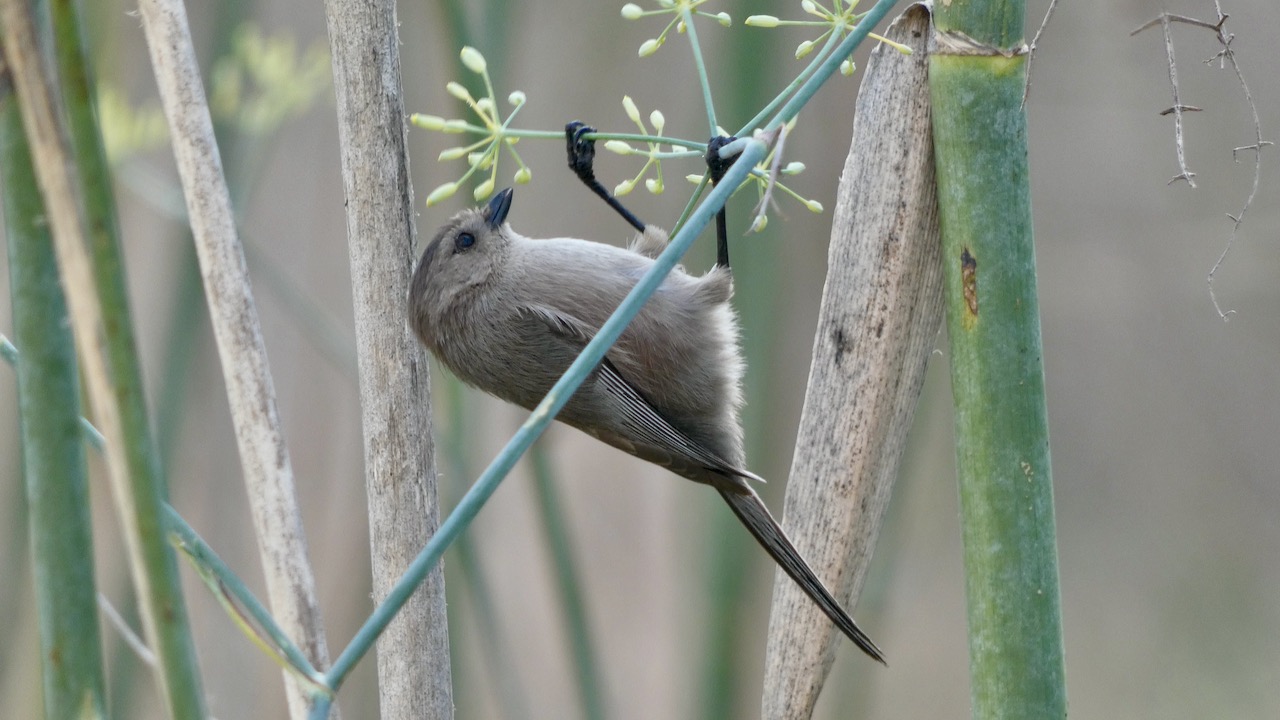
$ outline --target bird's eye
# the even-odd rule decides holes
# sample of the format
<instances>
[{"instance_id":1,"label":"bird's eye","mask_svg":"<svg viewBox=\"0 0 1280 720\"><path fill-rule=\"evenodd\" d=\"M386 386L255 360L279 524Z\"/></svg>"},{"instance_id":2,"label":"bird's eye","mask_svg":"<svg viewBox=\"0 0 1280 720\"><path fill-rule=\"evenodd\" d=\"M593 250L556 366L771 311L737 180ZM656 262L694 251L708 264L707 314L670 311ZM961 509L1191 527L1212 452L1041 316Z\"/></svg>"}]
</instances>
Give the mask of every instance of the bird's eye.
<instances>
[{"instance_id":1,"label":"bird's eye","mask_svg":"<svg viewBox=\"0 0 1280 720\"><path fill-rule=\"evenodd\" d=\"M455 239L455 252L459 252L468 250L474 245L476 240L473 234L468 232L464 232L457 235Z\"/></svg>"}]
</instances>

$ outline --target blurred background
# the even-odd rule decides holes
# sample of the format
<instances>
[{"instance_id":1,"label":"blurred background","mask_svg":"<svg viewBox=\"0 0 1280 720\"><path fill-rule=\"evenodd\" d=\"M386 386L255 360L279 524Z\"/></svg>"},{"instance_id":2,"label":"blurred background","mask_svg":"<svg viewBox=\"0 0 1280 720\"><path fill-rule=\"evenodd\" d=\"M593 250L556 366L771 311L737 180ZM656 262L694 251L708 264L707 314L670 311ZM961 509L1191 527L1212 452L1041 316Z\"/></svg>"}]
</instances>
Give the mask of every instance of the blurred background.
<instances>
[{"instance_id":1,"label":"blurred background","mask_svg":"<svg viewBox=\"0 0 1280 720\"><path fill-rule=\"evenodd\" d=\"M1218 319L1205 282L1252 187L1252 155L1231 150L1253 143L1253 122L1233 73L1203 62L1219 50L1209 30L1174 26L1182 102L1205 108L1186 117L1187 160L1199 187L1166 183L1176 172L1167 63L1159 30L1128 34L1162 9L1214 21L1209 0L1063 3L1039 46L1028 107L1070 704L1073 718L1256 718L1280 716L1280 383L1275 362L1280 344L1280 155L1265 151L1259 195L1214 286L1231 322ZM361 443L343 200L323 13L314 1L190 2L192 31L223 108L220 143L233 186L305 517L331 651L336 654L371 609ZM757 717L773 567L714 494L557 426L539 448L577 573L603 706L610 717ZM155 134L156 91L133 4L110 0L85 8L106 118L116 136L117 194L149 399L175 505L260 596L264 594L224 391L169 151ZM511 89L528 93L518 127L555 130L575 118L612 131L633 132L620 101L628 93L644 115L661 108L668 134L704 140L705 118L685 36L672 36L655 56L638 60L636 50L664 20L623 21L616 2L458 3L406 0L399 5L407 110L462 118L443 85L453 79L481 88L456 60L462 44L473 44L488 57L501 106ZM969 712L965 613L945 337L939 337L877 558L855 616L891 659L885 670L844 644L819 707L818 717L966 717ZM445 560L458 718L580 717L582 702L538 484L527 461L510 477ZM831 81L801 116L786 153L809 166L790 186L829 209L819 216L784 198L764 234L742 237L755 198L744 192L729 207L735 271L749 367L746 418L753 470L770 479L765 498L779 513L809 365L837 181L848 147L859 75ZM42 702L12 375L5 369L0 386L0 695L11 717L36 717ZM763 30L741 26L751 12L801 18L799 3L710 3L706 9L732 13L735 26L699 25L722 125L739 127L803 66L792 55L810 29ZM281 717L285 711L279 671L245 639L185 566L183 573L210 710L218 718ZM624 244L630 231L565 170L562 142L521 142L534 182L517 190L510 223L528 237L571 235ZM434 370L441 495L449 508L525 417ZM1280 135L1280 77L1270 29L1280 26L1280 7L1266 0L1221 0L1268 140ZM469 200L469 187L438 207L424 208L426 192L461 175L464 163L434 160L459 138L410 129L410 151L422 239ZM120 539L99 457L91 461L99 588L136 624ZM104 629L112 705L117 717L161 717L152 678L109 627ZM697 162L665 163L667 191L656 198L639 189L627 201L643 219L669 225L682 210ZM338 697L347 718L376 716L373 662L368 658ZM596 170L607 187L635 174L640 162L602 152ZM714 242L707 234L686 261L696 271L710 265ZM11 333L7 269L0 273L0 331ZM1027 13L1030 38L1048 3L1034 0ZM517 169L504 157L498 187Z\"/></svg>"}]
</instances>

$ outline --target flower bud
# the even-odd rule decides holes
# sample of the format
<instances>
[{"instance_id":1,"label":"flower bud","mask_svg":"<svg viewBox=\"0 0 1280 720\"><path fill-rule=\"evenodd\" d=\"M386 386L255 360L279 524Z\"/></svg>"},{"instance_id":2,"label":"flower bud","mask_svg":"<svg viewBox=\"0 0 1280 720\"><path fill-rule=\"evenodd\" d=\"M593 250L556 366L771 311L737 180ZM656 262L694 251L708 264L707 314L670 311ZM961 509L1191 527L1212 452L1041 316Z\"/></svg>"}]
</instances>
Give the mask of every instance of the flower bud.
<instances>
[{"instance_id":1,"label":"flower bud","mask_svg":"<svg viewBox=\"0 0 1280 720\"><path fill-rule=\"evenodd\" d=\"M449 94L460 100L467 101L471 100L471 96L468 90L462 85L453 80L446 84L446 89Z\"/></svg>"},{"instance_id":2,"label":"flower bud","mask_svg":"<svg viewBox=\"0 0 1280 720\"><path fill-rule=\"evenodd\" d=\"M636 105L630 96L624 95L622 102L626 115L635 123L640 124L640 116Z\"/></svg>"},{"instance_id":3,"label":"flower bud","mask_svg":"<svg viewBox=\"0 0 1280 720\"><path fill-rule=\"evenodd\" d=\"M411 122L415 125L427 130L438 131L443 130L446 122L444 118L438 116L414 113L411 117Z\"/></svg>"},{"instance_id":4,"label":"flower bud","mask_svg":"<svg viewBox=\"0 0 1280 720\"><path fill-rule=\"evenodd\" d=\"M661 134L665 124L665 118L662 112L656 109L650 113L650 121L654 129L654 134Z\"/></svg>"},{"instance_id":5,"label":"flower bud","mask_svg":"<svg viewBox=\"0 0 1280 720\"><path fill-rule=\"evenodd\" d=\"M486 71L487 65L485 58L479 51L472 47L466 46L461 51L460 56L463 63L469 70L478 74L482 74Z\"/></svg>"},{"instance_id":6,"label":"flower bud","mask_svg":"<svg viewBox=\"0 0 1280 720\"><path fill-rule=\"evenodd\" d=\"M425 203L429 207L437 203L454 195L457 189L457 182L448 182L434 189L428 196Z\"/></svg>"}]
</instances>

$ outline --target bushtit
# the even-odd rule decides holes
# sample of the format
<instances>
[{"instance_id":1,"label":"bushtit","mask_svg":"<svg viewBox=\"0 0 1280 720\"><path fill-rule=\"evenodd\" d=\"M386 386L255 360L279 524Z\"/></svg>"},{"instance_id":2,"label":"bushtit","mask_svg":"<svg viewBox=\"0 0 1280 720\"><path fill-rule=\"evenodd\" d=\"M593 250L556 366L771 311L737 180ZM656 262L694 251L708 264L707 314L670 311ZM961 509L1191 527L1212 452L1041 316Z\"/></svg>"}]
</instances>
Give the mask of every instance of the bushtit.
<instances>
[{"instance_id":1,"label":"bushtit","mask_svg":"<svg viewBox=\"0 0 1280 720\"><path fill-rule=\"evenodd\" d=\"M423 344L464 382L529 410L536 406L667 245L667 233L650 224L627 249L571 238L536 240L523 237L505 224L513 193L506 188L484 207L463 211L449 220L426 246L413 277L409 299L409 321ZM748 482L761 479L747 470L738 413L742 400L739 384L744 368L738 344L737 321L729 303L733 285L728 268L720 265L698 278L675 268L560 412L558 419L624 451L716 489L759 543L858 647L883 664L883 656L809 568Z\"/></svg>"}]
</instances>

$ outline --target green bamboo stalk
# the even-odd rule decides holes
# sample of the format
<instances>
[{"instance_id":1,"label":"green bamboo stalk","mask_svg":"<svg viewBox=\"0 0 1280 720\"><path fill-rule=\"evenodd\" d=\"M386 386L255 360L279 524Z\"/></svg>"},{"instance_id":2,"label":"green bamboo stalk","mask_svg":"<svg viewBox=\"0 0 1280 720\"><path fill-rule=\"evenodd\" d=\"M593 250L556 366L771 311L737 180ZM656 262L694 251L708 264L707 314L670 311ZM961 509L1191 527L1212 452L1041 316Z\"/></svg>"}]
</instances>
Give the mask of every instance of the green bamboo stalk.
<instances>
[{"instance_id":1,"label":"green bamboo stalk","mask_svg":"<svg viewBox=\"0 0 1280 720\"><path fill-rule=\"evenodd\" d=\"M1026 76L1022 1L990 0L935 5L936 51L930 56L930 77L955 417L955 429L968 605L973 716L977 718L1063 718L1067 712L1050 461L1027 157L1027 125L1022 100Z\"/></svg>"},{"instance_id":2,"label":"green bamboo stalk","mask_svg":"<svg viewBox=\"0 0 1280 720\"><path fill-rule=\"evenodd\" d=\"M171 543L186 555L197 573L237 622L252 620L257 627L247 626L245 634L252 641L259 643L266 653L296 674L300 681L309 683L313 692L324 694L323 677L243 582L172 506L165 502L162 507ZM87 443L99 453L106 452L105 437L85 418L77 415L75 426L79 443ZM0 357L16 369L20 367L18 349L0 333ZM0 117L0 158L6 150L2 124L6 118ZM10 180L9 174L2 174L0 180ZM239 608L228 604L233 601L239 603Z\"/></svg>"},{"instance_id":3,"label":"green bamboo stalk","mask_svg":"<svg viewBox=\"0 0 1280 720\"><path fill-rule=\"evenodd\" d=\"M77 57L81 37L72 12L55 17L54 27L58 72L53 72L37 44L35 16L41 11L22 0L2 1L5 58L12 68L21 101L24 127L31 146L64 283L68 290L78 353L84 363L91 398L111 444L110 464L114 491L126 538L148 637L158 655L162 694L173 717L204 717L203 700L173 553L166 544L160 510L163 491L147 419L110 190L91 104L90 84L82 53ZM46 79L57 76L62 84L54 89Z\"/></svg>"},{"instance_id":4,"label":"green bamboo stalk","mask_svg":"<svg viewBox=\"0 0 1280 720\"><path fill-rule=\"evenodd\" d=\"M27 349L27 361L18 368L18 394L42 664L45 717L106 717L101 637L98 622L86 461L81 437L78 380L74 348L56 262L15 95L6 87L0 100L0 171L8 252L15 338Z\"/></svg>"},{"instance_id":5,"label":"green bamboo stalk","mask_svg":"<svg viewBox=\"0 0 1280 720\"><path fill-rule=\"evenodd\" d=\"M90 247L107 334L112 379L127 444L115 452L125 452L133 472L132 488L138 533L151 582L150 596L142 596L144 621L151 614L155 628L149 638L161 661L159 671L173 717L204 717L204 701L174 554L167 541L162 513L168 490L148 418L137 347L133 334L111 175L94 107L96 85L90 72L78 8L74 0L50 0L57 63L73 147L76 153L90 231Z\"/></svg>"}]
</instances>

